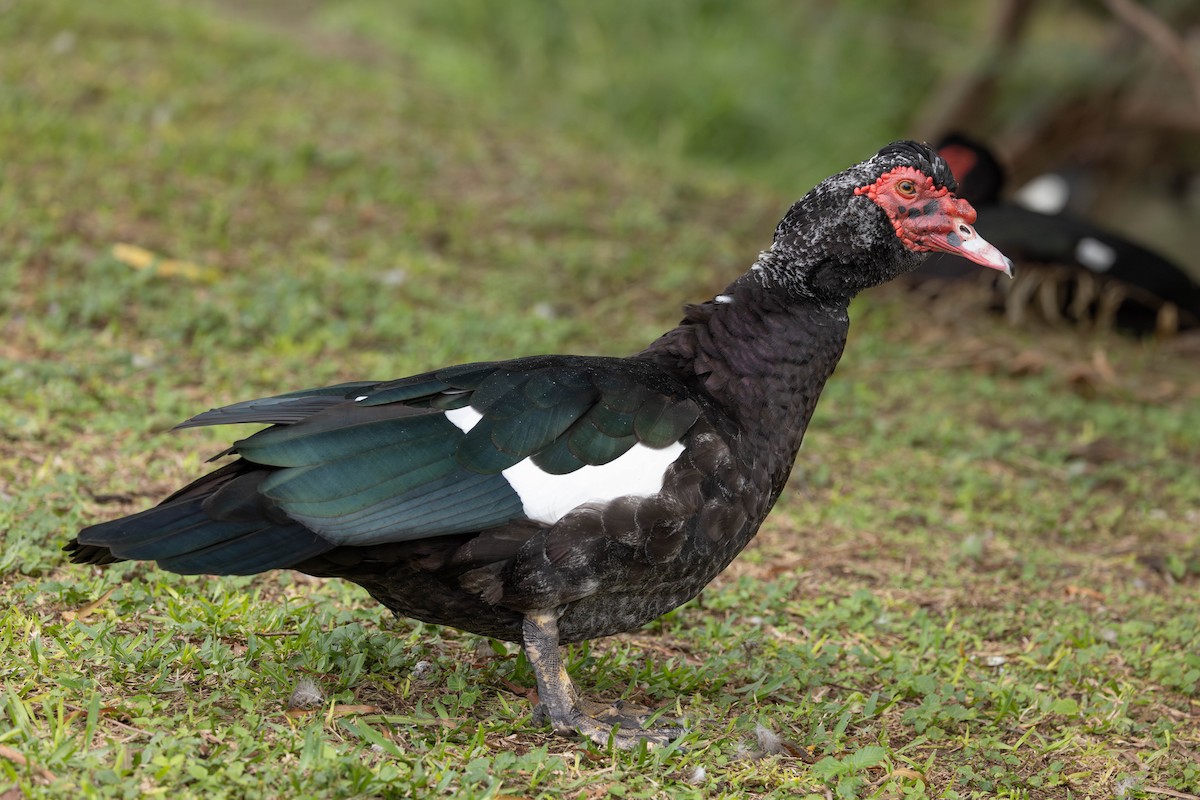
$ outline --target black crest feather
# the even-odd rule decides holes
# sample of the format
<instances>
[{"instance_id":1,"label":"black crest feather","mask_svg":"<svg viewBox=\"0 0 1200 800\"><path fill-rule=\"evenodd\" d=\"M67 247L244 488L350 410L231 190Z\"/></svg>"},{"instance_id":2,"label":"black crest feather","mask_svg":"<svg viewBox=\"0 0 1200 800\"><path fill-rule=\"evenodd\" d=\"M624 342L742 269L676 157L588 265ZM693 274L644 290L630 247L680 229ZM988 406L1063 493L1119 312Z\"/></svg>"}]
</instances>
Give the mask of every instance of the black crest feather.
<instances>
[{"instance_id":1,"label":"black crest feather","mask_svg":"<svg viewBox=\"0 0 1200 800\"><path fill-rule=\"evenodd\" d=\"M958 184L948 164L930 145L910 140L900 140L892 143L879 150L878 157L883 162L894 161L915 167L933 179L936 186L947 188L953 193L958 193Z\"/></svg>"}]
</instances>

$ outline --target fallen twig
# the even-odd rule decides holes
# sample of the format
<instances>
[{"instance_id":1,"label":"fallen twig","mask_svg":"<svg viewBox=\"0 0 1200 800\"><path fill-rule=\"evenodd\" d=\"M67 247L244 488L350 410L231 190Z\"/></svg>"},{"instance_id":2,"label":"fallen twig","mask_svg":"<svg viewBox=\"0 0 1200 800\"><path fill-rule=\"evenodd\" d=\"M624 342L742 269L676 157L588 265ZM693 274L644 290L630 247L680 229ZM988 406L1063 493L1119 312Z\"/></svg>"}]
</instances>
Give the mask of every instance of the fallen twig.
<instances>
[{"instance_id":1,"label":"fallen twig","mask_svg":"<svg viewBox=\"0 0 1200 800\"><path fill-rule=\"evenodd\" d=\"M1163 787L1142 787L1142 791L1153 794L1165 795L1183 800L1200 800L1200 796Z\"/></svg>"},{"instance_id":2,"label":"fallen twig","mask_svg":"<svg viewBox=\"0 0 1200 800\"><path fill-rule=\"evenodd\" d=\"M51 782L57 780L56 776L46 768L32 765L28 758L18 751L6 745L0 744L0 757L24 767L30 767L40 773L43 778Z\"/></svg>"}]
</instances>

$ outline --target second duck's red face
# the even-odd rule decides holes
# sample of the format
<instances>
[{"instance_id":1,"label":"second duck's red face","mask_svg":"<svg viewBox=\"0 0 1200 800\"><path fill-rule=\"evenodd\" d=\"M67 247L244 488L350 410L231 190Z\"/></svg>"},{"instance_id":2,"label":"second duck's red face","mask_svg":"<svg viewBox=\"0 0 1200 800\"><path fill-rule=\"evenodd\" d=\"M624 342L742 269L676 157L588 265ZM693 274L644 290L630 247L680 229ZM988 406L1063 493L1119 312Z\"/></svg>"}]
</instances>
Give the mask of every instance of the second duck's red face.
<instances>
[{"instance_id":1,"label":"second duck's red face","mask_svg":"<svg viewBox=\"0 0 1200 800\"><path fill-rule=\"evenodd\" d=\"M973 227L976 217L975 209L965 200L958 198L945 187L938 187L931 178L915 168L905 166L889 170L872 183L855 189L855 195L864 195L881 207L888 217L904 246L913 251L942 252L960 256L983 266L1002 271L1011 276L1012 262L978 234Z\"/></svg>"}]
</instances>

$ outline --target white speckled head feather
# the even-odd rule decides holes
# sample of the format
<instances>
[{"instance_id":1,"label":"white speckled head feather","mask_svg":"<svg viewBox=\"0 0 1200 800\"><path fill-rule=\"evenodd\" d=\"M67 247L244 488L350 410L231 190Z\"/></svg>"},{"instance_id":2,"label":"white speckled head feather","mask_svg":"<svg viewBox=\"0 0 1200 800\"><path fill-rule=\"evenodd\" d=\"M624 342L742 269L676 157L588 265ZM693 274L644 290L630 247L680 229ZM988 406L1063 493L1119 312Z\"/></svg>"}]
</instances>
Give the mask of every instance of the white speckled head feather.
<instances>
[{"instance_id":1,"label":"white speckled head feather","mask_svg":"<svg viewBox=\"0 0 1200 800\"><path fill-rule=\"evenodd\" d=\"M957 191L957 183L947 163L928 145L911 141L899 141L889 144L872 157L822 181L789 209L777 227L771 249L763 252L746 277L765 287L838 303L847 301L861 290L881 283L917 267L926 256L903 246L880 208L855 190L873 183L886 173L899 167L912 167L932 179L934 187Z\"/></svg>"}]
</instances>

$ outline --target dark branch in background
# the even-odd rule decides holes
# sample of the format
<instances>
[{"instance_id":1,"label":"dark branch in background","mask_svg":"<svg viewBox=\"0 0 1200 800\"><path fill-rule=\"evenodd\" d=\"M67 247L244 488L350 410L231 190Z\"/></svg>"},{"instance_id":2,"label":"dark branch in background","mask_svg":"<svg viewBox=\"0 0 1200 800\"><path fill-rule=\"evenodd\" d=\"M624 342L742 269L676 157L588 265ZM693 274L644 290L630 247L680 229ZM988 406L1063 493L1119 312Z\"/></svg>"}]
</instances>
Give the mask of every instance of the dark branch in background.
<instances>
[{"instance_id":1,"label":"dark branch in background","mask_svg":"<svg viewBox=\"0 0 1200 800\"><path fill-rule=\"evenodd\" d=\"M1196 106L1200 109L1200 72L1190 60L1184 43L1171 29L1168 25L1147 9L1130 0L1103 0L1113 14L1145 37L1154 46L1172 60L1190 88Z\"/></svg>"},{"instance_id":2,"label":"dark branch in background","mask_svg":"<svg viewBox=\"0 0 1200 800\"><path fill-rule=\"evenodd\" d=\"M1120 111L1120 121L1128 127L1152 128L1190 134L1200 133L1200 109L1194 112L1184 108L1168 108L1142 97L1128 96L1123 101Z\"/></svg>"},{"instance_id":3,"label":"dark branch in background","mask_svg":"<svg viewBox=\"0 0 1200 800\"><path fill-rule=\"evenodd\" d=\"M1064 86L1056 100L997 134L995 140L1008 160L1015 185L1045 170L1072 164L1090 177L1080 188L1076 208L1109 220L1130 219L1130 207L1121 208L1130 196L1145 189L1146 174L1156 169L1161 177L1165 163L1176 163L1185 173L1195 161L1194 132L1200 121L1200 96L1196 95L1195 66L1188 64L1182 41L1198 22L1197 6L1182 6L1170 17L1157 17L1132 0L1104 0L1111 34L1097 54L1113 68L1099 71L1091 84L1070 89ZM1185 81L1174 80L1181 70L1189 76ZM1151 60L1137 57L1139 52L1153 56ZM1175 53L1169 60L1162 56Z\"/></svg>"},{"instance_id":4,"label":"dark branch in background","mask_svg":"<svg viewBox=\"0 0 1200 800\"><path fill-rule=\"evenodd\" d=\"M915 132L917 137L932 141L952 130L970 129L972 122L985 118L993 103L996 85L1001 75L1000 66L1015 50L1020 41L1033 6L1032 0L1002 0L994 6L994 17L986 27L986 39L981 49L985 54L972 69L964 71L945 81L932 92L917 118L920 127Z\"/></svg>"},{"instance_id":5,"label":"dark branch in background","mask_svg":"<svg viewBox=\"0 0 1200 800\"><path fill-rule=\"evenodd\" d=\"M942 80L930 93L917 119L915 134L930 141L957 129L988 139L1011 167L1015 184L1065 161L1093 164L1112 161L1118 148L1127 167L1137 173L1146 160L1155 160L1175 140L1200 128L1200 71L1189 59L1180 30L1188 30L1195 22L1195 13L1176 13L1180 19L1164 20L1131 0L1104 0L1112 28L1111 40L1097 55L1117 68L1097 75L1088 89L1063 87L1057 100L1030 109L1007 125L987 129L1005 89L1005 64L1017 58L1032 20L1047 9L1028 0L997 0L991 5L989 22L980 30L981 54L973 65ZM1135 41L1170 58L1168 70L1182 72L1194 103L1161 97L1166 88L1134 60ZM1158 88L1148 96L1145 81Z\"/></svg>"}]
</instances>

